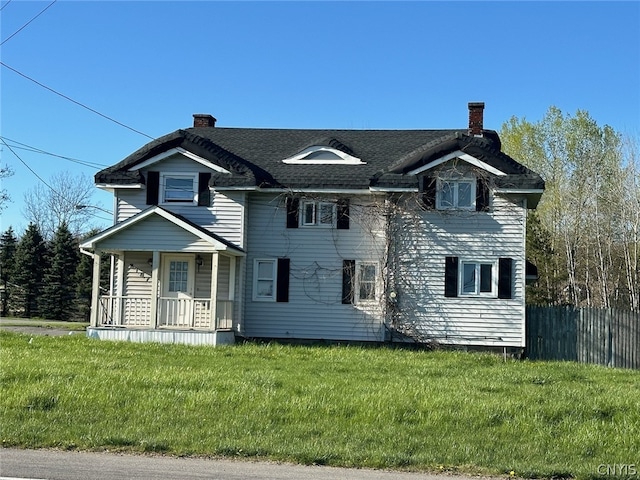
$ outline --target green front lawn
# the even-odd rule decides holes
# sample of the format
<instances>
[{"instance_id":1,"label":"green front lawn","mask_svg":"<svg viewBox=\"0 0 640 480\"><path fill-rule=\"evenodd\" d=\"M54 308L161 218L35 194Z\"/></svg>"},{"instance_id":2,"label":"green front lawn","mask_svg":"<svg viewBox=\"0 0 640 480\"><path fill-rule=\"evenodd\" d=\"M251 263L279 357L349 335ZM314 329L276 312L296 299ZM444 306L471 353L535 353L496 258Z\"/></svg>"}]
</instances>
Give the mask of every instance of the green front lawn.
<instances>
[{"instance_id":1,"label":"green front lawn","mask_svg":"<svg viewBox=\"0 0 640 480\"><path fill-rule=\"evenodd\" d=\"M251 344L217 348L94 341L80 336L36 337L1 332L0 341L1 390L0 401L0 436L3 446L154 452L176 455L255 457L309 464L492 474L523 476L601 478L599 464L635 464L640 467L640 372L566 363L505 361L499 356L450 352L429 352L382 348L259 345Z\"/></svg>"}]
</instances>

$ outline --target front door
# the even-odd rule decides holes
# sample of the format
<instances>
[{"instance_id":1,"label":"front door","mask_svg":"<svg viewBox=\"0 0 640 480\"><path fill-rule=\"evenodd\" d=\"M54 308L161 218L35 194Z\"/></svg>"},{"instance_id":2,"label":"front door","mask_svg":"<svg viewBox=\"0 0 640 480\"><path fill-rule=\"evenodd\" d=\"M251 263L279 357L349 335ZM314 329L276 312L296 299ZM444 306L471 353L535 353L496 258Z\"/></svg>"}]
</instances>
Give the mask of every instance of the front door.
<instances>
[{"instance_id":1,"label":"front door","mask_svg":"<svg viewBox=\"0 0 640 480\"><path fill-rule=\"evenodd\" d=\"M192 326L193 312L194 270L194 255L166 255L163 259L163 275L161 300L160 325L187 328Z\"/></svg>"}]
</instances>

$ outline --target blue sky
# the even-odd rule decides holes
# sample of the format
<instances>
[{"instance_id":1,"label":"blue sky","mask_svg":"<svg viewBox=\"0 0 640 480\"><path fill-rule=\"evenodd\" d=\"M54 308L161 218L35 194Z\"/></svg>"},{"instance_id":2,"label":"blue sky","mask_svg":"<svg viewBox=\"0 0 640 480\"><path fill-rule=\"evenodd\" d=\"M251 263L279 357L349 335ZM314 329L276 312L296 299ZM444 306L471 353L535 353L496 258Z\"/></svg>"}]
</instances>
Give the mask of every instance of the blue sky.
<instances>
[{"instance_id":1,"label":"blue sky","mask_svg":"<svg viewBox=\"0 0 640 480\"><path fill-rule=\"evenodd\" d=\"M392 129L466 128L468 101L485 101L485 127L497 130L512 116L538 121L552 104L569 114L586 109L598 123L632 135L640 132L640 2L130 2L58 1L1 47L1 62L67 96L154 138L192 124L192 113L212 113L222 127ZM107 166L116 163L147 142L148 138L111 122L51 92L1 66L1 136L59 155ZM1 215L0 231L12 226L20 235L28 225L22 214L24 192L40 181L3 145L0 162L16 172L1 184L14 199ZM2 0L0 40L4 41L52 2ZM51 156L15 149L21 159L47 181L56 171L93 176L97 170ZM110 209L110 195L96 190L94 204Z\"/></svg>"}]
</instances>

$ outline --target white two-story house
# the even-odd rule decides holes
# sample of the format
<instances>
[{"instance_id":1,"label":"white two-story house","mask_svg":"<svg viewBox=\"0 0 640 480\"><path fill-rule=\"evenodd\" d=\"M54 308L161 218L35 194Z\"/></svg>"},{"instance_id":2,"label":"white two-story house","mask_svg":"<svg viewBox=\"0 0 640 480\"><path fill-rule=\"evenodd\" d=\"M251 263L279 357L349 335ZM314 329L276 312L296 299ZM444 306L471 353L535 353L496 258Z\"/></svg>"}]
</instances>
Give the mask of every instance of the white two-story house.
<instances>
[{"instance_id":1,"label":"white two-story house","mask_svg":"<svg viewBox=\"0 0 640 480\"><path fill-rule=\"evenodd\" d=\"M88 335L96 338L211 344L231 342L235 337L335 341L412 341L499 347L524 347L525 338L525 237L527 210L536 207L544 188L542 178L502 152L497 132L483 129L483 103L469 103L469 127L458 130L338 130L217 128L211 115L194 115L193 128L181 129L153 141L95 176L97 187L114 192L114 225L82 243L81 250L94 258L92 313ZM110 262L110 284L101 286L98 273L102 262Z\"/></svg>"}]
</instances>

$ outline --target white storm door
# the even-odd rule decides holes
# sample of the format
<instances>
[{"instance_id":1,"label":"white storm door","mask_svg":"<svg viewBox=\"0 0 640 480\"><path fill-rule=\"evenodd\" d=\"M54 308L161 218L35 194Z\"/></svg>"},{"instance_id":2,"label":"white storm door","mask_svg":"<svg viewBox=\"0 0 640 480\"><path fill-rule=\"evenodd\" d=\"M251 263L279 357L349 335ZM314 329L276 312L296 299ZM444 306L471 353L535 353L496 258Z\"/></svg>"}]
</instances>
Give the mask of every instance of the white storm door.
<instances>
[{"instance_id":1,"label":"white storm door","mask_svg":"<svg viewBox=\"0 0 640 480\"><path fill-rule=\"evenodd\" d=\"M166 255L164 259L162 288L161 325L165 326L184 327L191 327L193 316L193 303L194 281L195 274L194 265L195 263L193 255Z\"/></svg>"}]
</instances>

